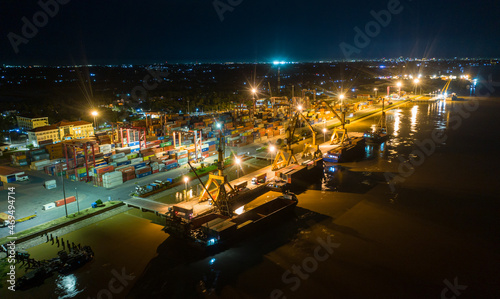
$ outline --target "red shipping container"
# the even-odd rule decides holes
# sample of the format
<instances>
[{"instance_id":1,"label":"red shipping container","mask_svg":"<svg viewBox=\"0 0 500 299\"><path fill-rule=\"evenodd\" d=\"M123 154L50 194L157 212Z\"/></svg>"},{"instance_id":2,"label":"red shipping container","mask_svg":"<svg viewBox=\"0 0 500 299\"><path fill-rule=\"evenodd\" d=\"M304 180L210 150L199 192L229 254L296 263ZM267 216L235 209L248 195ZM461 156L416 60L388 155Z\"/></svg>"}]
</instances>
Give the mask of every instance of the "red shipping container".
<instances>
[{"instance_id":1,"label":"red shipping container","mask_svg":"<svg viewBox=\"0 0 500 299\"><path fill-rule=\"evenodd\" d=\"M156 170L152 170L153 175L154 173L158 173L159 171L157 168Z\"/></svg>"},{"instance_id":2,"label":"red shipping container","mask_svg":"<svg viewBox=\"0 0 500 299\"><path fill-rule=\"evenodd\" d=\"M74 196L70 196L72 197L67 197L66 200L66 204L73 202L77 201L76 200L76 197Z\"/></svg>"}]
</instances>

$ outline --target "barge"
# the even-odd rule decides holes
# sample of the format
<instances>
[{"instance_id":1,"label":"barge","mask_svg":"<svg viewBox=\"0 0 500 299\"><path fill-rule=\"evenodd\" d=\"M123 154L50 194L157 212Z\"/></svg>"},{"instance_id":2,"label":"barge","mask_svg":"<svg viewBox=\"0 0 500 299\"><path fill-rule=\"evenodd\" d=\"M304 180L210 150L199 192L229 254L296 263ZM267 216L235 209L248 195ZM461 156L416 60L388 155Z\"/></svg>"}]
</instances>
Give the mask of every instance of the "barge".
<instances>
[{"instance_id":1,"label":"barge","mask_svg":"<svg viewBox=\"0 0 500 299\"><path fill-rule=\"evenodd\" d=\"M323 161L334 163L349 162L362 159L364 155L365 151L365 139L362 137L352 137L347 141L335 148L326 152L323 157Z\"/></svg>"},{"instance_id":2,"label":"barge","mask_svg":"<svg viewBox=\"0 0 500 299\"><path fill-rule=\"evenodd\" d=\"M172 236L185 240L189 243L199 248L210 250L216 250L220 248L231 244L246 237L253 232L272 225L287 216L291 215L298 202L296 195L292 193L287 192L268 201L252 206L253 201L239 208L234 211L235 216L230 217L217 213L212 213L188 220L178 215L175 211L168 216L164 230Z\"/></svg>"}]
</instances>

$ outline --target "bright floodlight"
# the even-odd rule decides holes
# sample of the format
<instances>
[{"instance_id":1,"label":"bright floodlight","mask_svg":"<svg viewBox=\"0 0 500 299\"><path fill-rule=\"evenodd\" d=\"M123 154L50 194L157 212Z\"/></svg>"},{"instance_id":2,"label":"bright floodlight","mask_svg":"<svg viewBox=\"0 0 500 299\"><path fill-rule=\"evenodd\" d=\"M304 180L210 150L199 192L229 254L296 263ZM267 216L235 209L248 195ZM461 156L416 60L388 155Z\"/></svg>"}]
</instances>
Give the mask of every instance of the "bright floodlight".
<instances>
[{"instance_id":1,"label":"bright floodlight","mask_svg":"<svg viewBox=\"0 0 500 299\"><path fill-rule=\"evenodd\" d=\"M251 92L254 94L258 91L254 88L252 88Z\"/></svg>"},{"instance_id":2,"label":"bright floodlight","mask_svg":"<svg viewBox=\"0 0 500 299\"><path fill-rule=\"evenodd\" d=\"M416 84L418 84L420 80L419 79L415 79L414 82Z\"/></svg>"},{"instance_id":3,"label":"bright floodlight","mask_svg":"<svg viewBox=\"0 0 500 299\"><path fill-rule=\"evenodd\" d=\"M399 81L397 84L398 87L401 87L402 85L401 81L400 83Z\"/></svg>"},{"instance_id":4,"label":"bright floodlight","mask_svg":"<svg viewBox=\"0 0 500 299\"><path fill-rule=\"evenodd\" d=\"M325 128L323 128L323 132L326 133L327 129Z\"/></svg>"},{"instance_id":5,"label":"bright floodlight","mask_svg":"<svg viewBox=\"0 0 500 299\"><path fill-rule=\"evenodd\" d=\"M219 123L216 124L217 128L221 128L221 124Z\"/></svg>"},{"instance_id":6,"label":"bright floodlight","mask_svg":"<svg viewBox=\"0 0 500 299\"><path fill-rule=\"evenodd\" d=\"M298 105L297 108L300 112L303 108L302 105Z\"/></svg>"},{"instance_id":7,"label":"bright floodlight","mask_svg":"<svg viewBox=\"0 0 500 299\"><path fill-rule=\"evenodd\" d=\"M375 88L374 87L374 91L377 91L379 89Z\"/></svg>"},{"instance_id":8,"label":"bright floodlight","mask_svg":"<svg viewBox=\"0 0 500 299\"><path fill-rule=\"evenodd\" d=\"M237 215L241 215L244 211L244 206L242 206L238 208L234 211Z\"/></svg>"},{"instance_id":9,"label":"bright floodlight","mask_svg":"<svg viewBox=\"0 0 500 299\"><path fill-rule=\"evenodd\" d=\"M96 116L98 115L98 112L94 110L94 111L91 112L91 115Z\"/></svg>"},{"instance_id":10,"label":"bright floodlight","mask_svg":"<svg viewBox=\"0 0 500 299\"><path fill-rule=\"evenodd\" d=\"M189 180L189 178L188 177L184 177L184 181L186 184Z\"/></svg>"},{"instance_id":11,"label":"bright floodlight","mask_svg":"<svg viewBox=\"0 0 500 299\"><path fill-rule=\"evenodd\" d=\"M345 95L344 94L340 94L339 97L340 99L344 99Z\"/></svg>"},{"instance_id":12,"label":"bright floodlight","mask_svg":"<svg viewBox=\"0 0 500 299\"><path fill-rule=\"evenodd\" d=\"M241 163L241 159L240 158L236 158L235 161L236 164L240 164Z\"/></svg>"},{"instance_id":13,"label":"bright floodlight","mask_svg":"<svg viewBox=\"0 0 500 299\"><path fill-rule=\"evenodd\" d=\"M274 146L270 146L269 149L272 153L273 152L275 151L275 147Z\"/></svg>"}]
</instances>

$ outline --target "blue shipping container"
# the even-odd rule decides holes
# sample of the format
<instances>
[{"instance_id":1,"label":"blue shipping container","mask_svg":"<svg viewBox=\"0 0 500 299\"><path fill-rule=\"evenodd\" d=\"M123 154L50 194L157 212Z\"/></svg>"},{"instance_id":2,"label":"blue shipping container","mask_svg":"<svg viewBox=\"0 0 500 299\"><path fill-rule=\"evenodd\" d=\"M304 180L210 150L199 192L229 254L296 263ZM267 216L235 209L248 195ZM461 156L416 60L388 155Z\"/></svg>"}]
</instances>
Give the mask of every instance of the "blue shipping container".
<instances>
[{"instance_id":1,"label":"blue shipping container","mask_svg":"<svg viewBox=\"0 0 500 299\"><path fill-rule=\"evenodd\" d=\"M167 170L170 170L178 167L178 163L173 163L165 166Z\"/></svg>"},{"instance_id":2,"label":"blue shipping container","mask_svg":"<svg viewBox=\"0 0 500 299\"><path fill-rule=\"evenodd\" d=\"M140 163L132 165L132 167L133 165L135 169L139 169L138 168L146 166L146 164L147 163L143 162L141 163Z\"/></svg>"},{"instance_id":3,"label":"blue shipping container","mask_svg":"<svg viewBox=\"0 0 500 299\"><path fill-rule=\"evenodd\" d=\"M208 146L207 148L202 148L202 152L208 152L209 150Z\"/></svg>"},{"instance_id":4,"label":"blue shipping container","mask_svg":"<svg viewBox=\"0 0 500 299\"><path fill-rule=\"evenodd\" d=\"M117 166L121 166L130 164L132 162L129 160L127 161L119 162L118 161Z\"/></svg>"},{"instance_id":5,"label":"blue shipping container","mask_svg":"<svg viewBox=\"0 0 500 299\"><path fill-rule=\"evenodd\" d=\"M137 178L141 178L146 176L151 175L151 172L148 172L144 173L137 175Z\"/></svg>"}]
</instances>

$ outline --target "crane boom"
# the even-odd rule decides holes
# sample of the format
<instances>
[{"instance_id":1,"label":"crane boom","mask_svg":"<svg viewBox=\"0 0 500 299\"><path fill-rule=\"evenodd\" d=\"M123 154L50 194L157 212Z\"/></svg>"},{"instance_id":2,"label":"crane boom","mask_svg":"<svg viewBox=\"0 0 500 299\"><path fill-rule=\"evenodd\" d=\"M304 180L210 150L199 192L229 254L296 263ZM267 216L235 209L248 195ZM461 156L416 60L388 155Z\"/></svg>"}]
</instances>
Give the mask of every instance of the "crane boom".
<instances>
[{"instance_id":1,"label":"crane boom","mask_svg":"<svg viewBox=\"0 0 500 299\"><path fill-rule=\"evenodd\" d=\"M341 123L341 128L335 128L331 138L330 143L331 144L343 143L347 138L348 140L347 130L345 127L346 122L345 121L345 112L342 117L331 107L328 102L324 101L321 102L335 115L335 116Z\"/></svg>"}]
</instances>

